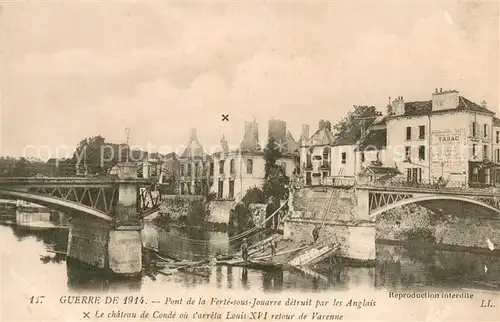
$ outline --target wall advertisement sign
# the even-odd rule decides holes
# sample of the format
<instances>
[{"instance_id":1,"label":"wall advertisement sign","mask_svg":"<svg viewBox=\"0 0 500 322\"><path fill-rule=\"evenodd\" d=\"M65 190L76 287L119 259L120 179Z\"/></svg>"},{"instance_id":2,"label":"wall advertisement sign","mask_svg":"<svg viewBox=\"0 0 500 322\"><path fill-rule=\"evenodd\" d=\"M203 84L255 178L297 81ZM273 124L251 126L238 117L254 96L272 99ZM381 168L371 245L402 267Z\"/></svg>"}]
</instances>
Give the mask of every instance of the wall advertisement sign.
<instances>
[{"instance_id":1,"label":"wall advertisement sign","mask_svg":"<svg viewBox=\"0 0 500 322\"><path fill-rule=\"evenodd\" d=\"M433 131L431 135L431 177L439 178L441 176L446 179L451 174L462 174L466 169L466 163L468 151L466 144L466 134L464 129L457 129L455 130Z\"/></svg>"}]
</instances>

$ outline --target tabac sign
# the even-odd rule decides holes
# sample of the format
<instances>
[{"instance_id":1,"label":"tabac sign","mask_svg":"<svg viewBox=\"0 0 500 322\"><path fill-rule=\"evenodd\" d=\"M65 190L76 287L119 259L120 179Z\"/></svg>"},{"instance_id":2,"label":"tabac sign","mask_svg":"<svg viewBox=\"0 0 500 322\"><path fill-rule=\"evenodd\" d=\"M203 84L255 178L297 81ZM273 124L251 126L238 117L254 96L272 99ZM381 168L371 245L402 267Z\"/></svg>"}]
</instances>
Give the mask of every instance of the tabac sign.
<instances>
[{"instance_id":1,"label":"tabac sign","mask_svg":"<svg viewBox=\"0 0 500 322\"><path fill-rule=\"evenodd\" d=\"M464 128L455 130L433 131L431 138L431 176L438 177L442 176L444 177L452 173L458 174L459 173L463 173L466 169L466 165L465 163L467 151L466 146L466 134Z\"/></svg>"}]
</instances>

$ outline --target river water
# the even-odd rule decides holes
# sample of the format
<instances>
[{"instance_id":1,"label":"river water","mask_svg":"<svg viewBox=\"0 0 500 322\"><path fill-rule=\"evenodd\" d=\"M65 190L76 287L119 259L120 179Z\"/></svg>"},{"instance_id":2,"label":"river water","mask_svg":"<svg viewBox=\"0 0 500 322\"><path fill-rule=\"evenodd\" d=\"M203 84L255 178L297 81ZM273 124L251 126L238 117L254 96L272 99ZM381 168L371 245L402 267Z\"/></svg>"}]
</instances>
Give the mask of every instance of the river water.
<instances>
[{"instance_id":1,"label":"river water","mask_svg":"<svg viewBox=\"0 0 500 322\"><path fill-rule=\"evenodd\" d=\"M147 292L160 288L165 289L190 289L205 286L226 290L262 290L268 292L287 290L313 292L332 290L346 290L359 287L375 289L404 290L415 289L444 289L457 290L467 288L500 291L500 256L495 252L466 252L454 250L445 250L433 247L412 247L400 245L377 244L377 264L372 267L363 267L337 266L314 271L286 270L277 269L268 271L222 266L213 266L202 269L200 274L180 273L168 276L146 271L143 277L137 280L119 280L93 273L74 264L68 264L63 256L56 252L66 252L68 232L68 228L57 228L34 224L30 227L17 226L15 213L4 213L1 218L0 235L0 243L2 250L2 279L17 279L14 284L31 289L49 289L62 292L93 292L97 291L114 292L140 291ZM173 227L163 229L147 224L143 232L143 241L146 246L158 249L160 253L173 255L185 259L197 259L220 252L226 253L237 245L230 245L226 233L185 230ZM207 242L195 241L202 239Z\"/></svg>"}]
</instances>

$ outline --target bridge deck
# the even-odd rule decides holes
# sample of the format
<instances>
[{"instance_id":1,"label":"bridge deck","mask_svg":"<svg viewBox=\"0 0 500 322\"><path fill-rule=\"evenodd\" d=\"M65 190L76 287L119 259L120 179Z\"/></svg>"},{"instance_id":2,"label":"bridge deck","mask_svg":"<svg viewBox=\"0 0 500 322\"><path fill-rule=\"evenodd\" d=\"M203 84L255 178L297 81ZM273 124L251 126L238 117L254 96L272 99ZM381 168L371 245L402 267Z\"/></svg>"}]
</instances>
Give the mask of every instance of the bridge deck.
<instances>
[{"instance_id":1,"label":"bridge deck","mask_svg":"<svg viewBox=\"0 0 500 322\"><path fill-rule=\"evenodd\" d=\"M500 196L500 189L490 188L479 189L475 188L446 188L448 187L440 188L430 188L408 187L387 186L369 185L360 185L355 188L366 190L381 192L398 193L409 193L432 194L459 195L462 196L466 195L471 196L482 196L487 197Z\"/></svg>"},{"instance_id":2,"label":"bridge deck","mask_svg":"<svg viewBox=\"0 0 500 322\"><path fill-rule=\"evenodd\" d=\"M107 178L93 178L71 177L51 177L37 178L15 177L0 177L0 185L53 185L66 186L71 185L94 186L112 185L117 184L129 183L142 184L146 185L152 182L148 179L129 179Z\"/></svg>"}]
</instances>

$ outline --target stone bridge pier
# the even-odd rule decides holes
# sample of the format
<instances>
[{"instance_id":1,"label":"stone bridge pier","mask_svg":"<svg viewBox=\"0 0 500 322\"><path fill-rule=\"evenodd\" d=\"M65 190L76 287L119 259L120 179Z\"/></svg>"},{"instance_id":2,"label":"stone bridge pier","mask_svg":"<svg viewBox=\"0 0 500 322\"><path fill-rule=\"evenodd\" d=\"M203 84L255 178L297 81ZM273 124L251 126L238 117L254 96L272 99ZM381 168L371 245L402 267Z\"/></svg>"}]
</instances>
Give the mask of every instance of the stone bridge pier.
<instances>
[{"instance_id":1,"label":"stone bridge pier","mask_svg":"<svg viewBox=\"0 0 500 322\"><path fill-rule=\"evenodd\" d=\"M112 213L112 222L96 217L83 214L71 214L67 254L68 258L77 260L85 264L110 272L121 275L130 276L139 275L142 270L142 250L141 231L143 227L139 214L139 185L133 180L137 178L136 165L128 163L119 164L119 187L115 196L117 200Z\"/></svg>"}]
</instances>

